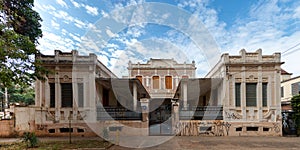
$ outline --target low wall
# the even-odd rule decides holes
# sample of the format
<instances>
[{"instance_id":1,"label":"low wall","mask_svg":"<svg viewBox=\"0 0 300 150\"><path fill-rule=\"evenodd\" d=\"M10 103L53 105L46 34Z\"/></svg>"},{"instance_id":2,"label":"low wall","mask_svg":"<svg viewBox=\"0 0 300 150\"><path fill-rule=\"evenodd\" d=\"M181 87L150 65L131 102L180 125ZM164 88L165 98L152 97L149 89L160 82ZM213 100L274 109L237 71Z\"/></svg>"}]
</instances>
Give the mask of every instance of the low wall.
<instances>
[{"instance_id":1,"label":"low wall","mask_svg":"<svg viewBox=\"0 0 300 150\"><path fill-rule=\"evenodd\" d=\"M221 120L204 120L206 121L198 120L189 120L185 121L181 120L178 123L173 126L173 128L177 136L199 136L203 135L210 136L282 136L282 126L281 122L225 122Z\"/></svg>"},{"instance_id":2,"label":"low wall","mask_svg":"<svg viewBox=\"0 0 300 150\"><path fill-rule=\"evenodd\" d=\"M0 120L0 137L11 137L15 136L14 127L14 120Z\"/></svg>"}]
</instances>

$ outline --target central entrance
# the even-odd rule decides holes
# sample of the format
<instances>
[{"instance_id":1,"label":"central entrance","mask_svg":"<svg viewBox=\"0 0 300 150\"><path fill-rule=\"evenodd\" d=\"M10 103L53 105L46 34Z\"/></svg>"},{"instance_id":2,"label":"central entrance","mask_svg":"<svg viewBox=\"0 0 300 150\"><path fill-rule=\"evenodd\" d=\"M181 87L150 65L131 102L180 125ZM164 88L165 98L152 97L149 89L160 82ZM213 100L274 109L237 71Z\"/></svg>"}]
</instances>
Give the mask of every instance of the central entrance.
<instances>
[{"instance_id":1,"label":"central entrance","mask_svg":"<svg viewBox=\"0 0 300 150\"><path fill-rule=\"evenodd\" d=\"M171 103L171 99L157 98L150 100L149 124L149 135L172 135L172 125L171 110L172 106Z\"/></svg>"}]
</instances>

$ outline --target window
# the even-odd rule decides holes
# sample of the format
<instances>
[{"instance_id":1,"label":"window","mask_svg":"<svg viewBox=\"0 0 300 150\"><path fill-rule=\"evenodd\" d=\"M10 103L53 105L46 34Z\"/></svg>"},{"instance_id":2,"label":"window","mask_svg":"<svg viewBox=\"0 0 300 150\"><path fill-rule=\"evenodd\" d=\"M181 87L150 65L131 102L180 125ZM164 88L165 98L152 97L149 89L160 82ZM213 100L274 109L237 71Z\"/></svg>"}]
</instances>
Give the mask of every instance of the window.
<instances>
[{"instance_id":1,"label":"window","mask_svg":"<svg viewBox=\"0 0 300 150\"><path fill-rule=\"evenodd\" d=\"M265 107L267 106L267 85L269 84L265 83L262 83L262 106Z\"/></svg>"},{"instance_id":2,"label":"window","mask_svg":"<svg viewBox=\"0 0 300 150\"><path fill-rule=\"evenodd\" d=\"M49 128L48 133L55 133L55 129L50 129Z\"/></svg>"},{"instance_id":3,"label":"window","mask_svg":"<svg viewBox=\"0 0 300 150\"><path fill-rule=\"evenodd\" d=\"M235 103L236 107L240 107L241 105L241 92L240 87L241 89L241 83L235 83Z\"/></svg>"},{"instance_id":4,"label":"window","mask_svg":"<svg viewBox=\"0 0 300 150\"><path fill-rule=\"evenodd\" d=\"M153 89L159 89L159 76L154 76L152 77L153 83Z\"/></svg>"},{"instance_id":5,"label":"window","mask_svg":"<svg viewBox=\"0 0 300 150\"><path fill-rule=\"evenodd\" d=\"M109 90L104 88L103 89L102 93L103 92L102 98L102 102L103 106L109 106Z\"/></svg>"},{"instance_id":6,"label":"window","mask_svg":"<svg viewBox=\"0 0 300 150\"><path fill-rule=\"evenodd\" d=\"M300 82L296 82L298 83L293 83L292 86L292 95L294 96L300 94Z\"/></svg>"},{"instance_id":7,"label":"window","mask_svg":"<svg viewBox=\"0 0 300 150\"><path fill-rule=\"evenodd\" d=\"M72 83L61 83L61 106L64 107L73 107L73 98Z\"/></svg>"},{"instance_id":8,"label":"window","mask_svg":"<svg viewBox=\"0 0 300 150\"><path fill-rule=\"evenodd\" d=\"M247 127L247 131L258 131L258 127Z\"/></svg>"},{"instance_id":9,"label":"window","mask_svg":"<svg viewBox=\"0 0 300 150\"><path fill-rule=\"evenodd\" d=\"M136 76L137 79L143 84L142 80L142 76Z\"/></svg>"},{"instance_id":10,"label":"window","mask_svg":"<svg viewBox=\"0 0 300 150\"><path fill-rule=\"evenodd\" d=\"M246 83L246 106L256 106L256 88L257 84L255 83Z\"/></svg>"},{"instance_id":11,"label":"window","mask_svg":"<svg viewBox=\"0 0 300 150\"><path fill-rule=\"evenodd\" d=\"M284 97L284 87L281 87L281 97Z\"/></svg>"},{"instance_id":12,"label":"window","mask_svg":"<svg viewBox=\"0 0 300 150\"><path fill-rule=\"evenodd\" d=\"M166 89L172 89L172 76L166 76L165 79L165 85Z\"/></svg>"},{"instance_id":13,"label":"window","mask_svg":"<svg viewBox=\"0 0 300 150\"><path fill-rule=\"evenodd\" d=\"M66 133L73 132L73 128L59 128L60 133Z\"/></svg>"},{"instance_id":14,"label":"window","mask_svg":"<svg viewBox=\"0 0 300 150\"><path fill-rule=\"evenodd\" d=\"M54 108L55 106L55 83L49 83L50 87L50 108Z\"/></svg>"},{"instance_id":15,"label":"window","mask_svg":"<svg viewBox=\"0 0 300 150\"><path fill-rule=\"evenodd\" d=\"M237 126L236 131L242 131L242 127L238 127Z\"/></svg>"},{"instance_id":16,"label":"window","mask_svg":"<svg viewBox=\"0 0 300 150\"><path fill-rule=\"evenodd\" d=\"M82 83L78 83L78 107L83 107L84 105L84 84Z\"/></svg>"}]
</instances>

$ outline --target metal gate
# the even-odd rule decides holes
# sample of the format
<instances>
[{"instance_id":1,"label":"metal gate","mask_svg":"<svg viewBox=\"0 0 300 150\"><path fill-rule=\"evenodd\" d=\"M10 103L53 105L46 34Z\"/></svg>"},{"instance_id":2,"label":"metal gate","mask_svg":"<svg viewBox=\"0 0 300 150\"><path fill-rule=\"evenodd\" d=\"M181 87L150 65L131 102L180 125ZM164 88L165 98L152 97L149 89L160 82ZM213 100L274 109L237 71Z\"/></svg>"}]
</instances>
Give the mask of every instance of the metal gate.
<instances>
[{"instance_id":1,"label":"metal gate","mask_svg":"<svg viewBox=\"0 0 300 150\"><path fill-rule=\"evenodd\" d=\"M295 121L293 118L293 117L295 114L294 112L286 111L287 112L282 112L282 131L283 136L296 136L297 134L297 129Z\"/></svg>"},{"instance_id":2,"label":"metal gate","mask_svg":"<svg viewBox=\"0 0 300 150\"><path fill-rule=\"evenodd\" d=\"M159 106L155 105L157 104L157 101L161 101L157 99L154 100L152 100L152 104L150 101L150 107L155 108L157 108L150 112L149 113L149 135L170 135L173 133L172 131L172 127L171 110L171 104L170 100L164 100ZM155 100L156 102L154 102Z\"/></svg>"}]
</instances>

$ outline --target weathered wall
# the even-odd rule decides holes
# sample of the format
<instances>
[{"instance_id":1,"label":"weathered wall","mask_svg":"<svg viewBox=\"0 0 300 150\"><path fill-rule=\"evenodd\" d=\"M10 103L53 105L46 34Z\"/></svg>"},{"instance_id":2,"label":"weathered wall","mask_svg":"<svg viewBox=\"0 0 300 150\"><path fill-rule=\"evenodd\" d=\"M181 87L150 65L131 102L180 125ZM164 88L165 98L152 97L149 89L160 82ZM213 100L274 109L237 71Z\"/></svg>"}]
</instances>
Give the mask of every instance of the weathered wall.
<instances>
[{"instance_id":1,"label":"weathered wall","mask_svg":"<svg viewBox=\"0 0 300 150\"><path fill-rule=\"evenodd\" d=\"M274 122L276 123L268 122L229 122L210 120L205 121L197 120L191 120L187 121L181 121L174 126L174 130L177 136L200 136L204 135L209 136L281 136L282 130L281 132L282 128L281 122Z\"/></svg>"},{"instance_id":2,"label":"weathered wall","mask_svg":"<svg viewBox=\"0 0 300 150\"><path fill-rule=\"evenodd\" d=\"M11 137L15 135L14 132L15 134L14 129L14 120L1 120L0 123L0 137Z\"/></svg>"}]
</instances>

